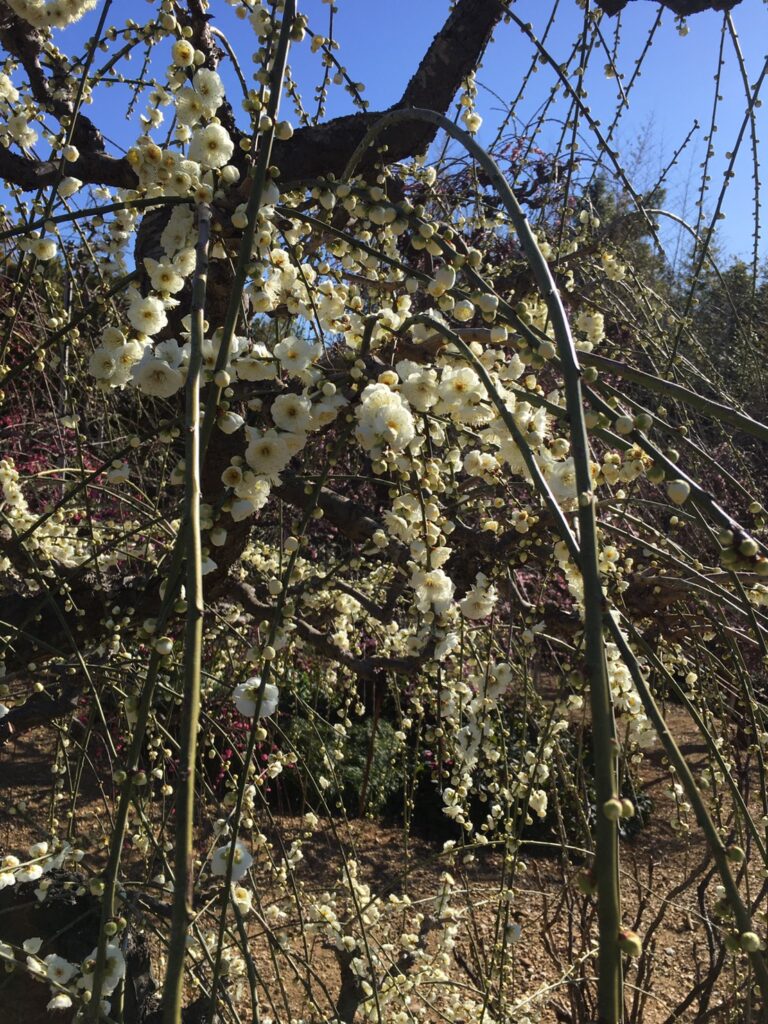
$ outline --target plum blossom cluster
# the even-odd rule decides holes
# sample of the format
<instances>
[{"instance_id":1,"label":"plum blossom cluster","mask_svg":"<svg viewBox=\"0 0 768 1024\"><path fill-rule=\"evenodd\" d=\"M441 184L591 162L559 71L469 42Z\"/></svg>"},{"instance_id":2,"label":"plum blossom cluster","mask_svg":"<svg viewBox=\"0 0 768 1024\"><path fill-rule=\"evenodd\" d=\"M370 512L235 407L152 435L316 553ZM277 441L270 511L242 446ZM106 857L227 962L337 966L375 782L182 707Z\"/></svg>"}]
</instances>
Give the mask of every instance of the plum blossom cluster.
<instances>
[{"instance_id":1,"label":"plum blossom cluster","mask_svg":"<svg viewBox=\"0 0 768 1024\"><path fill-rule=\"evenodd\" d=\"M96 6L97 0L9 0L9 5L16 14L37 28L64 28L77 21L85 14Z\"/></svg>"},{"instance_id":2,"label":"plum blossom cluster","mask_svg":"<svg viewBox=\"0 0 768 1024\"><path fill-rule=\"evenodd\" d=\"M186 943L198 977L224 979L235 1002L257 999L252 959L230 939L247 916L248 934L293 971L317 941L335 958L341 989L355 993L358 1019L403 1022L435 1013L450 1020L525 1020L531 1004L496 1003L456 976L458 944L473 925L462 885L447 870L428 898L378 891L354 855L346 855L337 879L320 887L301 878L305 845L318 839L319 818L344 811L346 771L365 815L380 750L431 797L449 838L438 854L452 870L472 864L479 847L498 847L509 870L495 910L510 946L520 937L508 921L524 828L581 828L593 809L564 824L562 802L592 790L570 742L590 729L583 669L587 608L578 548L583 508L598 509L597 562L607 608L627 645L631 636L618 612L648 578L652 608L682 558L673 536L633 518L633 509L651 507L678 451L654 455L651 418L611 382L599 391L599 358L619 355L612 340L633 302L624 257L600 236L598 217L569 207L554 230L543 215L536 233L541 254L556 264L581 370L589 443L586 456L575 442L563 348L503 209L494 202L446 201L446 184L424 160L362 178L291 181L285 168L269 167L259 202L248 203L252 177L243 172L270 134L287 141L293 129L266 114L281 4L231 2L257 44L255 87L243 86L247 130L240 129L222 78L167 0L153 29L170 62L161 81L148 81L140 131L126 154L135 187L88 190L111 210L93 219L88 241L106 283L136 269L120 296L99 302L87 333L66 330L70 310L54 288L63 249L55 220L42 219L18 242L18 256L55 312L47 327L67 334L72 360L89 371L87 388L60 356L62 391L56 426L70 432L79 460L73 498L39 479L27 485L10 459L0 461L1 569L17 597L35 596L46 578L60 615L72 614L75 657L54 647L61 676L86 676L79 698L105 690L87 729L102 730L118 797L130 807L117 845L160 900L171 899L169 823L180 782L177 717L185 701L184 630L191 594L173 586L174 542L186 536L179 487L192 494L181 435L193 358L191 299L202 215L213 214L199 384L211 416L199 509L204 620L198 796L216 812L195 819L195 926ZM63 163L50 197L56 212L80 201L85 160L50 132L38 104L10 65L0 72L0 142L29 153L41 134ZM638 688L658 668L638 654L634 678L616 643L604 642L608 685L628 771L656 738ZM90 1001L98 952L75 964L30 941L22 951L2 943L0 958L19 963L51 986L51 1010ZM64 826L54 807L51 842L0 862L0 889L32 881L44 901L51 872L81 855L54 841ZM38 28L62 27L91 4L13 0L12 8ZM87 480L80 453L136 431L142 436L96 480ZM298 776L311 811L278 838L266 825ZM106 970L99 984L105 1014L126 967L116 932L103 932ZM92 752L64 736L56 761L57 803ZM663 670L688 681L695 656L667 642L659 657ZM481 129L472 75L461 87L459 120L472 135ZM94 607L105 594L96 635L73 594L85 578ZM28 698L16 678L0 685L0 717ZM680 511L693 491L681 475L660 492ZM246 275L232 331L228 288L235 265ZM335 79L334 41L314 33L312 46ZM702 555L684 585L719 586ZM700 777L721 790L731 764L723 757ZM760 615L768 590L750 579L747 595ZM24 661L22 677L53 656L41 648ZM676 781L672 790L682 821L691 807ZM504 964L492 972L501 990L516 983ZM58 461L56 487L75 469ZM298 18L290 31L298 42L308 25ZM291 82L297 117L310 121ZM58 500L77 511L77 521L56 510ZM329 1017L315 1006L299 1019ZM768 751L768 730L755 738Z\"/></svg>"},{"instance_id":3,"label":"plum blossom cluster","mask_svg":"<svg viewBox=\"0 0 768 1024\"><path fill-rule=\"evenodd\" d=\"M91 544L63 515L55 513L38 526L40 516L31 509L20 482L19 472L11 460L3 458L0 462L0 506L6 523L17 537L29 533L24 540L25 548L40 559L65 566L73 567L82 564L91 554ZM0 571L7 572L12 571L13 565L9 556L0 554Z\"/></svg>"},{"instance_id":4,"label":"plum blossom cluster","mask_svg":"<svg viewBox=\"0 0 768 1024\"><path fill-rule=\"evenodd\" d=\"M51 994L47 1007L49 1011L64 1010L87 1002L93 991L94 973L98 948L94 949L86 959L79 963L74 963L53 952L43 957L38 956L44 941L40 937L26 939L19 951L7 943L0 940L0 959L9 970L21 962L31 977L49 985ZM111 1002L109 998L125 976L125 957L117 943L109 943L106 948L105 967L101 989L102 994L101 1007L103 1013L108 1014L111 1008Z\"/></svg>"}]
</instances>

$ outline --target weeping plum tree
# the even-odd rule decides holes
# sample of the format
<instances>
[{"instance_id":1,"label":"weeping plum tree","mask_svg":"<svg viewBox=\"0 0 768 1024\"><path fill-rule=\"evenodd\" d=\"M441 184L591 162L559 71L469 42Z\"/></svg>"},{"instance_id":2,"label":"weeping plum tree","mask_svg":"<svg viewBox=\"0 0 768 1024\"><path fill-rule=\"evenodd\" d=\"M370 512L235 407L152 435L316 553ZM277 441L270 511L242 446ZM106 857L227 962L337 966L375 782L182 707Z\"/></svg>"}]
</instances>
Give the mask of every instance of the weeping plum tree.
<instances>
[{"instance_id":1,"label":"weeping plum tree","mask_svg":"<svg viewBox=\"0 0 768 1024\"><path fill-rule=\"evenodd\" d=\"M2 358L4 457L0 465L0 649L4 668L0 732L9 772L31 739L54 773L48 800L9 806L19 824L2 856L0 954L18 996L81 1021L318 1020L647 1020L655 948L640 935L641 911L627 911L619 841L636 815L647 752L661 749L674 786L677 831L704 841L702 916L709 958L667 1019L719 1005L740 1019L765 1019L768 993L763 911L768 805L764 773L767 568L760 462L768 427L727 397L729 369L710 321L707 347L693 329L706 282L730 308L729 336L750 347L757 309L735 300L714 258L714 228L738 150L753 143L756 215L759 211L757 109L764 75L746 67L728 2L662 2L631 78L618 67L622 2L579 2L580 26L565 62L547 44L557 7L540 38L511 3L457 0L396 103L372 112L339 56L331 3L323 31L292 1L160 2L119 28L127 4L9 0L0 4L0 168L7 195L3 228ZM612 141L660 22L717 10L743 81L745 117L709 221L706 162L697 224L688 225L635 188ZM516 971L518 941L537 930L516 908L532 834L560 850L566 953L544 932L555 970L533 988ZM494 138L479 145L478 66L502 22L531 58ZM364 872L348 818L382 808L396 798L404 868L397 882ZM412 895L412 837L430 813L438 820L432 889ZM615 120L603 127L584 102L584 74L597 61L618 84ZM660 222L681 222L691 253L686 277L665 272ZM693 770L660 710L669 701L689 719L707 754ZM300 47L322 57L314 113L290 68ZM106 92L134 134L123 153L90 109ZM552 90L524 128L516 111L541 68ZM468 871L481 855L497 874L479 909ZM345 87L357 112L326 121L329 89ZM593 203L597 178L620 198L605 223ZM582 130L595 139L594 172L575 157ZM556 102L566 105L560 138L541 142ZM85 16L92 35L75 46L65 29ZM304 861L334 861L319 886ZM757 295L759 221L748 287Z\"/></svg>"}]
</instances>

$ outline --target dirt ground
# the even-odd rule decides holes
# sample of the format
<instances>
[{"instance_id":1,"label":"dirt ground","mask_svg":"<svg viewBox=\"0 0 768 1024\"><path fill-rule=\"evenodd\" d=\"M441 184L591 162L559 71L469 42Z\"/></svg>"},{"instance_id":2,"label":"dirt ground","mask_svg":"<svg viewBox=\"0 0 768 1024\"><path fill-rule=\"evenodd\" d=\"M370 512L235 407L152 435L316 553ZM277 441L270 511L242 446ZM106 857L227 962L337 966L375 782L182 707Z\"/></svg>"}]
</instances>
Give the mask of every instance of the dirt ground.
<instances>
[{"instance_id":1,"label":"dirt ground","mask_svg":"<svg viewBox=\"0 0 768 1024\"><path fill-rule=\"evenodd\" d=\"M642 789L653 807L644 826L622 843L624 920L646 936L644 957L629 963L626 979L627 1020L635 1024L671 1024L672 1020L727 1022L744 1019L720 1003L733 970L728 965L701 1016L698 1000L676 1013L675 1009L700 980L713 951L718 925L710 919L717 877L712 875L704 844L691 817L691 835L675 829L676 805L660 748L649 754L642 770ZM405 850L403 830L359 819L351 822L320 822L311 841L304 846L304 860L298 872L305 896L331 889L338 881L345 856L355 856L361 876L375 894L407 894L416 902L433 900L446 868L454 875L458 892L452 903L460 912L453 974L472 984L483 958L492 950L502 857L485 851L471 864L447 863L438 845L411 836ZM509 919L515 926L508 994L509 1004L526 999L531 1021L585 1023L588 1018L576 1014L570 992L585 981L567 971L575 956L584 955L594 934L593 901L575 891L578 863L566 863L556 850L524 845L515 879ZM47 821L51 805L51 734L41 731L27 734L0 750L3 799L0 808L0 854L22 854L30 844L45 838L32 824ZM36 1024L51 1017L41 1010L49 996L47 987L18 978L18 972L0 979L0 1023ZM14 905L7 889L0 911L0 937L10 942L30 934L52 934L62 909L45 907L45 919L29 897ZM93 779L85 785L77 819L78 834L89 849L99 848L108 834L103 800ZM670 725L694 771L705 763L705 749L682 711L670 709ZM312 946L311 965L335 999L340 985L338 957L321 941ZM289 1016L313 1020L299 983L286 972L281 985L284 998L297 1003ZM268 943L253 931L252 957L258 972L267 978L276 969ZM280 818L275 824L286 846L301 829L300 819ZM71 942L72 952L96 941L88 916ZM269 879L255 864L258 906L270 904ZM523 1010L508 1016L509 1024L524 1017ZM93 858L83 864L94 871L98 866ZM247 1005L241 1019L250 1020ZM150 936L150 948L159 948Z\"/></svg>"}]
</instances>

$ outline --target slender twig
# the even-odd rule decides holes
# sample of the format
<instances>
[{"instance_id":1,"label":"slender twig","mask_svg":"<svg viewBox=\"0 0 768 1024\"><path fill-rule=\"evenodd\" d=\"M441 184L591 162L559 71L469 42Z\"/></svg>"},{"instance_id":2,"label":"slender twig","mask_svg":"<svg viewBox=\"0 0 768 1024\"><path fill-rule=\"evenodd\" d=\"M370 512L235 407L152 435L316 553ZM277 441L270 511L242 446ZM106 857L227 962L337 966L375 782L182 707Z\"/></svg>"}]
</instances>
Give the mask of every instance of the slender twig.
<instances>
[{"instance_id":1,"label":"slender twig","mask_svg":"<svg viewBox=\"0 0 768 1024\"><path fill-rule=\"evenodd\" d=\"M192 860L198 725L199 721L204 609L200 517L201 488L200 473L200 385L211 215L208 204L198 207L198 231L196 267L192 286L190 359L186 387L185 444L185 486L183 531L186 538L186 591L187 611L183 659L183 697L176 810L175 866L173 906L167 970L164 992L164 1018L167 1024L175 1024L179 1019L182 1006L185 958L189 925L194 917Z\"/></svg>"}]
</instances>

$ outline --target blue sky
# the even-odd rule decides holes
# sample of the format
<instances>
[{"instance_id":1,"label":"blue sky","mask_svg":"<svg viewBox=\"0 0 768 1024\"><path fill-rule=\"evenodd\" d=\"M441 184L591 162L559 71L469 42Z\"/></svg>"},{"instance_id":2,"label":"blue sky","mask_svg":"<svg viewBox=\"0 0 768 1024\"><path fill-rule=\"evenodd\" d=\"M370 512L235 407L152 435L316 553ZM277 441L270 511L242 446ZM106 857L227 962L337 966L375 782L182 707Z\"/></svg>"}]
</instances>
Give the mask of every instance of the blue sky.
<instances>
[{"instance_id":1,"label":"blue sky","mask_svg":"<svg viewBox=\"0 0 768 1024\"><path fill-rule=\"evenodd\" d=\"M639 190L653 183L697 120L701 125L670 177L667 206L679 215L693 218L706 146L703 137L710 123L723 15L707 11L688 20L688 36L679 36L673 15L666 11L632 93L616 139L621 152L641 146L642 158L632 175ZM445 16L448 4L441 0L339 0L334 30L352 78L365 81L372 108L385 107L400 95L418 60ZM478 82L505 100L516 95L532 58L532 46L515 25L501 26L477 76ZM711 173L711 197L705 204L713 207L727 164L724 154L733 150L744 112L744 86L728 38L721 82L721 100ZM727 216L718 226L722 245L731 254L750 257L754 204L751 151L747 135L723 209ZM768 47L768 8L759 0L746 0L732 13L751 82L757 81ZM623 15L618 64L628 80L655 18L658 5L644 0L631 0ZM603 75L605 60L596 52L586 82L592 114L606 126L611 122L617 99L616 84ZM547 45L556 61L565 61L582 26L583 13L573 0L563 0ZM553 70L542 66L533 77L520 112L528 119L536 112L555 81ZM531 22L539 39L553 4L542 0L518 0L514 9L522 20ZM501 103L481 87L477 105L485 120L479 139L490 142L501 115ZM317 0L303 5L318 32L327 21L328 6ZM756 111L763 128L759 155L768 159L768 90L764 109ZM331 113L350 110L347 96L339 89ZM602 19L602 31L610 47L616 19ZM554 126L541 139L554 141L560 130ZM595 148L587 130L581 137L587 150ZM761 243L762 256L768 255L768 229ZM304 54L296 69L306 72L308 63ZM552 116L562 115L566 107L561 103Z\"/></svg>"},{"instance_id":2,"label":"blue sky","mask_svg":"<svg viewBox=\"0 0 768 1024\"><path fill-rule=\"evenodd\" d=\"M669 179L666 206L678 215L693 219L714 94L722 14L707 11L690 19L688 36L680 37L671 13L665 12L616 136L616 147L624 153L639 149L639 159L630 162L631 177L639 191L653 182L698 119L700 126ZM371 109L384 108L397 99L449 9L448 0L337 0L334 35L341 45L338 55L354 80L364 82ZM490 143L503 112L503 103L516 94L532 60L532 46L515 25L501 26L478 74L478 109L485 119L479 140ZM744 88L730 39L726 40L718 124L711 167L711 190L704 207L711 210L727 164L724 154L733 149L744 111ZM730 254L750 258L754 200L750 142L747 134L723 208L726 216L718 228L721 245ZM756 81L762 69L768 37L768 7L760 0L744 0L733 13L751 83ZM623 15L617 63L627 83L656 16L657 5L647 0L631 0ZM617 84L604 76L605 55L595 51L585 80L591 112L605 127L611 122L617 101ZM574 0L560 0L557 17L547 45L556 61L565 62L582 25L583 13ZM136 134L120 110L119 91L111 90L91 110L94 118L118 144L129 145ZM256 46L251 27L237 20L223 0L212 0L211 11L246 62ZM313 91L320 73L320 60L305 43L292 51L293 70L309 109L314 110ZM556 80L551 68L542 67L533 75L518 113L523 123L534 116ZM553 5L545 0L518 0L513 9L540 36ZM94 12L59 36L59 45L66 51L77 51L94 26L99 12ZM327 35L329 6L321 0L298 0L314 31ZM562 98L551 112L551 121L538 142L545 149L555 143L568 106ZM125 18L150 16L151 6L115 0L109 22L120 24ZM331 89L328 117L352 111L351 101L341 87ZM616 20L606 18L600 23L608 47L612 47ZM587 127L579 138L588 159L597 149ZM240 93L226 61L221 69L230 91ZM768 156L768 132L758 130L761 158ZM667 230L664 236L674 257L676 232ZM768 231L764 231L760 255L768 255ZM768 117L768 102L757 114L761 123Z\"/></svg>"}]
</instances>

